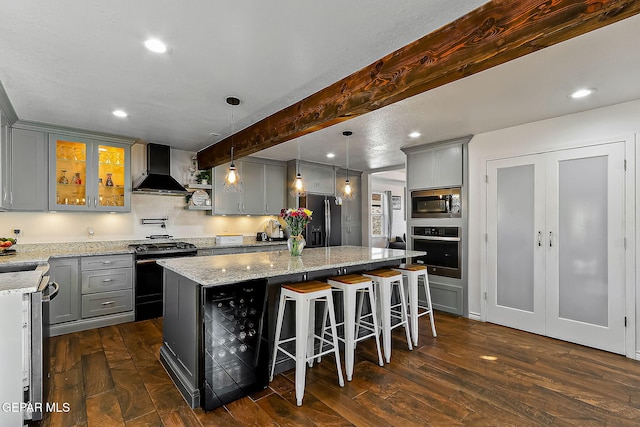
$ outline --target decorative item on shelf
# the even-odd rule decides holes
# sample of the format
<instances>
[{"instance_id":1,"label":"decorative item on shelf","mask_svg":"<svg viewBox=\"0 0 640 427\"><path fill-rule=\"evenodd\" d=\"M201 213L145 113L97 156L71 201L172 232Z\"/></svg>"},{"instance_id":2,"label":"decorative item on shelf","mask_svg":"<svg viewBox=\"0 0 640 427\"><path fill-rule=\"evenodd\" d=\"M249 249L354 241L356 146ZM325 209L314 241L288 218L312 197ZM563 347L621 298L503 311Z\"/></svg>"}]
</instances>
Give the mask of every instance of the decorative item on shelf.
<instances>
[{"instance_id":1,"label":"decorative item on shelf","mask_svg":"<svg viewBox=\"0 0 640 427\"><path fill-rule=\"evenodd\" d=\"M66 174L67 170L63 169L61 169L62 174L63 175L59 178L58 183L63 184L67 184L69 183L68 179L65 174Z\"/></svg>"},{"instance_id":2,"label":"decorative item on shelf","mask_svg":"<svg viewBox=\"0 0 640 427\"><path fill-rule=\"evenodd\" d=\"M190 205L193 206L208 206L206 201L209 201L209 206L210 204L210 200L209 196L207 192L202 190L196 190L191 194L190 201Z\"/></svg>"},{"instance_id":3,"label":"decorative item on shelf","mask_svg":"<svg viewBox=\"0 0 640 427\"><path fill-rule=\"evenodd\" d=\"M76 172L73 178L72 179L72 183L76 185L80 185L82 184L82 180L79 172Z\"/></svg>"},{"instance_id":4,"label":"decorative item on shelf","mask_svg":"<svg viewBox=\"0 0 640 427\"><path fill-rule=\"evenodd\" d=\"M199 171L199 172L196 177L196 182L199 184L208 185L211 180L211 171L210 169L208 170Z\"/></svg>"},{"instance_id":5,"label":"decorative item on shelf","mask_svg":"<svg viewBox=\"0 0 640 427\"><path fill-rule=\"evenodd\" d=\"M340 196L342 200L353 200L354 196L354 190L351 185L349 177L349 137L354 133L351 131L344 131L343 134L345 136L346 144L346 179L344 187L342 192Z\"/></svg>"},{"instance_id":6,"label":"decorative item on shelf","mask_svg":"<svg viewBox=\"0 0 640 427\"><path fill-rule=\"evenodd\" d=\"M115 186L114 185L112 178L112 174L110 173L105 174L107 175L105 183L105 186L111 187Z\"/></svg>"},{"instance_id":7,"label":"decorative item on shelf","mask_svg":"<svg viewBox=\"0 0 640 427\"><path fill-rule=\"evenodd\" d=\"M240 176L237 171L233 160L234 148L234 136L235 132L234 119L234 106L240 105L240 100L236 97L227 97L226 102L232 106L231 111L232 132L231 137L231 160L230 165L224 180L223 187L223 192L243 192L243 184Z\"/></svg>"},{"instance_id":8,"label":"decorative item on shelf","mask_svg":"<svg viewBox=\"0 0 640 427\"><path fill-rule=\"evenodd\" d=\"M192 156L191 161L191 163L188 168L189 175L188 184L192 184L195 183L195 173L198 169L197 168L197 156Z\"/></svg>"},{"instance_id":9,"label":"decorative item on shelf","mask_svg":"<svg viewBox=\"0 0 640 427\"><path fill-rule=\"evenodd\" d=\"M103 183L103 179L101 178L98 179L98 184L99 186L103 186L104 185Z\"/></svg>"},{"instance_id":10,"label":"decorative item on shelf","mask_svg":"<svg viewBox=\"0 0 640 427\"><path fill-rule=\"evenodd\" d=\"M295 209L282 209L280 215L287 225L291 235L287 241L287 245L291 256L300 256L304 247L306 242L302 234L306 225L312 220L312 211L304 208L299 208Z\"/></svg>"},{"instance_id":11,"label":"decorative item on shelf","mask_svg":"<svg viewBox=\"0 0 640 427\"><path fill-rule=\"evenodd\" d=\"M296 170L296 177L292 185L292 188L290 194L295 197L302 197L306 195L302 178L299 168L300 158L300 143L298 138L297 143L297 147Z\"/></svg>"}]
</instances>

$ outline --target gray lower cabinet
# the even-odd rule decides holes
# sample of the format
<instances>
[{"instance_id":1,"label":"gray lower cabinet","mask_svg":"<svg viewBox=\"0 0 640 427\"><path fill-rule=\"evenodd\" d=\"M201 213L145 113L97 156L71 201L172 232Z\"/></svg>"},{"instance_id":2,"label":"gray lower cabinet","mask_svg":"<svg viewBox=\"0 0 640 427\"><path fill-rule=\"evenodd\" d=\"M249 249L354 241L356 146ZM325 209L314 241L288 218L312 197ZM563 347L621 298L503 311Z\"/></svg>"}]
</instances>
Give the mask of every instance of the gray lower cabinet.
<instances>
[{"instance_id":1,"label":"gray lower cabinet","mask_svg":"<svg viewBox=\"0 0 640 427\"><path fill-rule=\"evenodd\" d=\"M59 284L60 288L59 294L52 301L50 311L50 324L53 325L51 332L55 335L95 328L134 320L133 259L133 255L129 254L115 255L89 256L77 258L54 258L49 261L52 280Z\"/></svg>"},{"instance_id":2,"label":"gray lower cabinet","mask_svg":"<svg viewBox=\"0 0 640 427\"><path fill-rule=\"evenodd\" d=\"M92 317L129 311L133 311L133 255L115 255L84 257L81 259L82 283L82 318Z\"/></svg>"},{"instance_id":3,"label":"gray lower cabinet","mask_svg":"<svg viewBox=\"0 0 640 427\"><path fill-rule=\"evenodd\" d=\"M198 381L199 375L199 360L202 349L201 336L202 323L199 310L200 304L200 287L192 281L169 270L164 269L164 300L163 325L163 345L160 352L160 359L185 398L192 407L200 406L200 394Z\"/></svg>"},{"instance_id":4,"label":"gray lower cabinet","mask_svg":"<svg viewBox=\"0 0 640 427\"><path fill-rule=\"evenodd\" d=\"M342 245L347 246L362 246L362 237L361 224L353 224L351 225L342 225Z\"/></svg>"},{"instance_id":5,"label":"gray lower cabinet","mask_svg":"<svg viewBox=\"0 0 640 427\"><path fill-rule=\"evenodd\" d=\"M118 313L126 311L131 311L133 307L132 289L124 290L98 293L85 295L82 296L82 317L86 318Z\"/></svg>"},{"instance_id":6,"label":"gray lower cabinet","mask_svg":"<svg viewBox=\"0 0 640 427\"><path fill-rule=\"evenodd\" d=\"M79 267L79 258L56 258L49 260L50 269L49 271L51 280L59 285L59 291L50 304L50 311L49 323L52 325L78 320L80 316Z\"/></svg>"}]
</instances>

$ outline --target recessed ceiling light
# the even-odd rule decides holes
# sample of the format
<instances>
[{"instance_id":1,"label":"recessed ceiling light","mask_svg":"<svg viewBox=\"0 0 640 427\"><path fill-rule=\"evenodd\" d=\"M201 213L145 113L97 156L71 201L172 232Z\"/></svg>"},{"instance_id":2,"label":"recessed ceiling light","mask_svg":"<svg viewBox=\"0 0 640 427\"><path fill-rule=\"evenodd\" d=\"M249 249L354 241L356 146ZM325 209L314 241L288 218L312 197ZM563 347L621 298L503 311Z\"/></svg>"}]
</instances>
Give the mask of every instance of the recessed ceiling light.
<instances>
[{"instance_id":1,"label":"recessed ceiling light","mask_svg":"<svg viewBox=\"0 0 640 427\"><path fill-rule=\"evenodd\" d=\"M582 98L586 97L590 95L594 92L594 89L583 88L585 89L580 89L572 93L570 96L575 99Z\"/></svg>"},{"instance_id":2,"label":"recessed ceiling light","mask_svg":"<svg viewBox=\"0 0 640 427\"><path fill-rule=\"evenodd\" d=\"M329 153L325 156L328 158L334 158L335 156L335 154L333 153Z\"/></svg>"},{"instance_id":3,"label":"recessed ceiling light","mask_svg":"<svg viewBox=\"0 0 640 427\"><path fill-rule=\"evenodd\" d=\"M408 135L411 138L417 138L421 136L421 133L416 131L413 132Z\"/></svg>"},{"instance_id":4,"label":"recessed ceiling light","mask_svg":"<svg viewBox=\"0 0 640 427\"><path fill-rule=\"evenodd\" d=\"M125 112L125 111L118 109L112 112L113 115L120 118L124 118L128 117L128 113Z\"/></svg>"},{"instance_id":5,"label":"recessed ceiling light","mask_svg":"<svg viewBox=\"0 0 640 427\"><path fill-rule=\"evenodd\" d=\"M151 38L153 39L149 39L144 42L145 47L152 52L157 53L166 53L167 51L167 47L165 43L157 39Z\"/></svg>"}]
</instances>

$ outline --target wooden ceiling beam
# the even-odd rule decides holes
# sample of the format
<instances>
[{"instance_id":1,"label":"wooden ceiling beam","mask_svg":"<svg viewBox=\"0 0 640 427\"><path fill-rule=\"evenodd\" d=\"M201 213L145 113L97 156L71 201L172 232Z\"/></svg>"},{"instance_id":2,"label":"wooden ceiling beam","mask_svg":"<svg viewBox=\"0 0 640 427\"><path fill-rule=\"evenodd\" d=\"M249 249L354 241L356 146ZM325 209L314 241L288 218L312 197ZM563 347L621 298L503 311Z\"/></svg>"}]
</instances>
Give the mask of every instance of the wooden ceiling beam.
<instances>
[{"instance_id":1,"label":"wooden ceiling beam","mask_svg":"<svg viewBox=\"0 0 640 427\"><path fill-rule=\"evenodd\" d=\"M640 13L640 0L493 0L457 20L407 45L335 83L280 111L236 133L233 137L234 158L243 157L391 104L567 40ZM213 167L229 161L232 142L231 136L198 152L199 168Z\"/></svg>"}]
</instances>

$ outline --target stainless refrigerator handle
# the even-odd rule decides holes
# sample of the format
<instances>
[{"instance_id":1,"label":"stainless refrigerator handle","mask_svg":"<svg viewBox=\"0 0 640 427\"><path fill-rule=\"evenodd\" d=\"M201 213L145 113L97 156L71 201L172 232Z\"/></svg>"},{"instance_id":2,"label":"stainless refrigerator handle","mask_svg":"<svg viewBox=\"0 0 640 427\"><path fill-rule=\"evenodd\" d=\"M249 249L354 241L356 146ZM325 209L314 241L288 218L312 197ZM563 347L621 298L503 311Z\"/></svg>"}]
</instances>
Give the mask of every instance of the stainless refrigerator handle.
<instances>
[{"instance_id":1,"label":"stainless refrigerator handle","mask_svg":"<svg viewBox=\"0 0 640 427\"><path fill-rule=\"evenodd\" d=\"M330 246L331 232L331 220L330 205L329 200L325 199L325 223L326 237L325 246Z\"/></svg>"}]
</instances>

